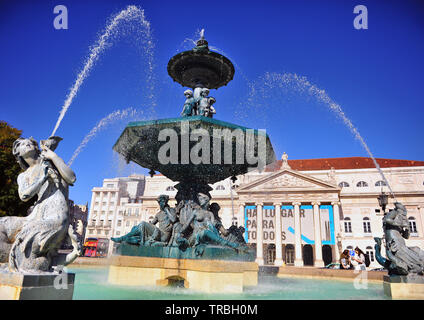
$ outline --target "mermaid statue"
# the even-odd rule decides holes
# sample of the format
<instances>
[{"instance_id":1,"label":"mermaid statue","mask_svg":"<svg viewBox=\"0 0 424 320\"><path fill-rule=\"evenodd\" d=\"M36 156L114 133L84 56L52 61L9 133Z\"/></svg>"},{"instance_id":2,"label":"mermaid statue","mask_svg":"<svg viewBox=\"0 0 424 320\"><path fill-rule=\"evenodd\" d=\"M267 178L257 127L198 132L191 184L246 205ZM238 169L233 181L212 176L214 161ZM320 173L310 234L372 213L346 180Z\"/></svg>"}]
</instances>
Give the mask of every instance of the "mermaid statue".
<instances>
[{"instance_id":1,"label":"mermaid statue","mask_svg":"<svg viewBox=\"0 0 424 320\"><path fill-rule=\"evenodd\" d=\"M80 254L81 248L69 219L68 194L68 187L76 181L75 174L54 151L61 139L60 137L52 137L41 142L41 151L36 141L32 137L28 139L20 138L13 143L13 153L21 167L24 171L17 177L19 198L23 201L27 201L36 196L37 200L26 217L0 217L0 261L10 272L33 273L46 273L54 271L54 266L60 263L66 265L74 261ZM70 237L74 250L66 256L65 261L60 261L58 251L66 237Z\"/></svg>"},{"instance_id":2,"label":"mermaid statue","mask_svg":"<svg viewBox=\"0 0 424 320\"><path fill-rule=\"evenodd\" d=\"M383 218L383 229L385 238L386 258L381 255L381 250L382 238L374 238L376 242L375 246L376 260L384 267L388 270L389 275L424 275L424 251L417 247L406 247L405 239L409 239L410 231L407 216L407 210L401 203L397 202L395 204L395 209L389 211Z\"/></svg>"}]
</instances>

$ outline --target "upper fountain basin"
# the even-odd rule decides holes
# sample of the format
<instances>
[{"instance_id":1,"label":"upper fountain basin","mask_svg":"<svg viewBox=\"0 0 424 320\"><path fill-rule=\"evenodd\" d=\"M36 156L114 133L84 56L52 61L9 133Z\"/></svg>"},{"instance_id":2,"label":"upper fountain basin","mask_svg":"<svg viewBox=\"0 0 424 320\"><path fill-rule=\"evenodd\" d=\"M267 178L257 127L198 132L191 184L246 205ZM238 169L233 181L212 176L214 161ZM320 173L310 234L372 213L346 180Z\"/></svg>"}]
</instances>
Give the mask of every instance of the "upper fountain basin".
<instances>
[{"instance_id":1,"label":"upper fountain basin","mask_svg":"<svg viewBox=\"0 0 424 320\"><path fill-rule=\"evenodd\" d=\"M251 168L258 168L258 154L264 166L276 161L275 154L268 135L263 131L251 129L226 122L202 116L195 116L183 118L173 118L129 123L112 149L124 156L127 162L132 161L141 166L161 173L173 181L195 181L200 183L211 184L233 176L246 173ZM218 133L227 133L219 136Z\"/></svg>"},{"instance_id":2,"label":"upper fountain basin","mask_svg":"<svg viewBox=\"0 0 424 320\"><path fill-rule=\"evenodd\" d=\"M218 53L209 50L207 46L201 47L197 46L192 50L181 52L170 59L167 69L169 74L173 80L185 87L194 88L199 85L210 89L218 89L218 88L228 84L233 78L235 71L234 67L230 60Z\"/></svg>"}]
</instances>

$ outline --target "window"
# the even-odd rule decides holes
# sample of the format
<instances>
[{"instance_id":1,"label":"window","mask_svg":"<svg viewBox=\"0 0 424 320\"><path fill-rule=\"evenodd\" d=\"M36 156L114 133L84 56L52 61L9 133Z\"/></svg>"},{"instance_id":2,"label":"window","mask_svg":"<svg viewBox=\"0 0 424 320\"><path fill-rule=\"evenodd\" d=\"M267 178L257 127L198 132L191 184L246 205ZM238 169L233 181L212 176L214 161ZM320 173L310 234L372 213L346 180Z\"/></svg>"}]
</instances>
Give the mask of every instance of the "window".
<instances>
[{"instance_id":1,"label":"window","mask_svg":"<svg viewBox=\"0 0 424 320\"><path fill-rule=\"evenodd\" d=\"M351 186L346 182L344 181L342 182L340 182L339 185L340 188L347 187Z\"/></svg>"},{"instance_id":2,"label":"window","mask_svg":"<svg viewBox=\"0 0 424 320\"><path fill-rule=\"evenodd\" d=\"M130 208L128 208L128 216L130 216L132 212L132 209Z\"/></svg>"},{"instance_id":3,"label":"window","mask_svg":"<svg viewBox=\"0 0 424 320\"><path fill-rule=\"evenodd\" d=\"M367 182L363 181L359 181L361 182L358 182L356 186L359 187L368 187L368 186Z\"/></svg>"},{"instance_id":4,"label":"window","mask_svg":"<svg viewBox=\"0 0 424 320\"><path fill-rule=\"evenodd\" d=\"M122 215L123 213L122 209L121 211L120 209L118 212L119 215Z\"/></svg>"},{"instance_id":5,"label":"window","mask_svg":"<svg viewBox=\"0 0 424 320\"><path fill-rule=\"evenodd\" d=\"M109 188L113 188L114 186L114 184L107 184L106 187Z\"/></svg>"},{"instance_id":6,"label":"window","mask_svg":"<svg viewBox=\"0 0 424 320\"><path fill-rule=\"evenodd\" d=\"M120 231L116 231L116 235L120 235Z\"/></svg>"},{"instance_id":7,"label":"window","mask_svg":"<svg viewBox=\"0 0 424 320\"><path fill-rule=\"evenodd\" d=\"M344 220L344 232L347 233L352 233L352 231L351 222L349 217L346 217Z\"/></svg>"},{"instance_id":8,"label":"window","mask_svg":"<svg viewBox=\"0 0 424 320\"><path fill-rule=\"evenodd\" d=\"M149 219L148 220L150 224L153 220L155 218L153 216L149 216Z\"/></svg>"},{"instance_id":9,"label":"window","mask_svg":"<svg viewBox=\"0 0 424 320\"><path fill-rule=\"evenodd\" d=\"M415 236L419 235L418 234L416 224L415 218L414 217L410 217L408 218L409 222L408 220L410 231L410 233Z\"/></svg>"},{"instance_id":10,"label":"window","mask_svg":"<svg viewBox=\"0 0 424 320\"><path fill-rule=\"evenodd\" d=\"M370 262L374 262L375 260L373 248L370 246L369 245L366 249L366 255L367 253L370 259Z\"/></svg>"},{"instance_id":11,"label":"window","mask_svg":"<svg viewBox=\"0 0 424 320\"><path fill-rule=\"evenodd\" d=\"M233 217L232 220L232 225L236 226L237 228L238 224L238 221L236 217Z\"/></svg>"},{"instance_id":12,"label":"window","mask_svg":"<svg viewBox=\"0 0 424 320\"><path fill-rule=\"evenodd\" d=\"M117 226L120 227L122 223L122 220L118 220L117 222Z\"/></svg>"},{"instance_id":13,"label":"window","mask_svg":"<svg viewBox=\"0 0 424 320\"><path fill-rule=\"evenodd\" d=\"M126 221L126 226L129 227L130 225L130 221Z\"/></svg>"},{"instance_id":14,"label":"window","mask_svg":"<svg viewBox=\"0 0 424 320\"><path fill-rule=\"evenodd\" d=\"M371 233L371 227L370 222L368 217L364 217L366 218L363 218L363 227L364 233Z\"/></svg>"},{"instance_id":15,"label":"window","mask_svg":"<svg viewBox=\"0 0 424 320\"><path fill-rule=\"evenodd\" d=\"M136 208L135 211L135 216L138 217L139 215L139 208Z\"/></svg>"},{"instance_id":16,"label":"window","mask_svg":"<svg viewBox=\"0 0 424 320\"><path fill-rule=\"evenodd\" d=\"M216 190L225 190L225 187L222 185L218 185L216 188Z\"/></svg>"},{"instance_id":17,"label":"window","mask_svg":"<svg viewBox=\"0 0 424 320\"><path fill-rule=\"evenodd\" d=\"M386 183L382 180L380 180L376 182L375 185L375 186L379 187L377 186L386 186Z\"/></svg>"},{"instance_id":18,"label":"window","mask_svg":"<svg viewBox=\"0 0 424 320\"><path fill-rule=\"evenodd\" d=\"M175 188L172 186L168 186L166 189L166 191L175 191Z\"/></svg>"}]
</instances>

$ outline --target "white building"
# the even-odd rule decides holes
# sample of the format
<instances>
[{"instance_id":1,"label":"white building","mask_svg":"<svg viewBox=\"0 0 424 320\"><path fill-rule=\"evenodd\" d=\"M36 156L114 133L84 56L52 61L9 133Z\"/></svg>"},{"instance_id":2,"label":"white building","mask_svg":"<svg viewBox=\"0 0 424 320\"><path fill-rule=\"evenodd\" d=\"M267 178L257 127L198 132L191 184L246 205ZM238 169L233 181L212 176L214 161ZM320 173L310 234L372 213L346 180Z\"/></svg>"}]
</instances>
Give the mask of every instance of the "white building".
<instances>
[{"instance_id":1,"label":"white building","mask_svg":"<svg viewBox=\"0 0 424 320\"><path fill-rule=\"evenodd\" d=\"M360 157L347 158L314 159L278 161L261 173L253 172L240 176L233 187L229 179L213 184L212 202L217 202L221 207L220 213L225 227L235 224L246 227L245 240L257 251L257 262L261 265L272 265L293 264L298 266L309 265L322 266L331 262L338 262L340 250L359 247L370 255L371 267L380 267L374 258L374 237L382 237L382 214L377 198L382 189L387 193L388 189L371 159ZM142 221L150 221L159 208L156 199L159 194L168 194L171 200L170 205L175 206L175 183L160 174L153 177L131 176L127 178L105 179L102 188L93 188L90 222L88 226L87 237L108 238L125 234L135 225ZM377 159L382 170L398 201L407 207L412 237L407 241L408 245L424 248L424 161ZM392 208L394 199L389 199L388 209ZM274 213L281 211L280 216Z\"/></svg>"}]
</instances>

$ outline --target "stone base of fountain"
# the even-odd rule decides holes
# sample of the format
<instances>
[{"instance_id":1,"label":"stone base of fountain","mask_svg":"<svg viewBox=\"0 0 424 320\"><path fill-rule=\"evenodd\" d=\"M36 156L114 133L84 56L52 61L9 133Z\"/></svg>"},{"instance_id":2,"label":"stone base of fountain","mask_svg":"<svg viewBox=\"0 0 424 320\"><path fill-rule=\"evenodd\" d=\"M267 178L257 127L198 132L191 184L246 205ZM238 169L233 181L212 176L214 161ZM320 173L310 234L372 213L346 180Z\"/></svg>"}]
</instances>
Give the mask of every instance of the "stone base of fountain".
<instances>
[{"instance_id":1,"label":"stone base of fountain","mask_svg":"<svg viewBox=\"0 0 424 320\"><path fill-rule=\"evenodd\" d=\"M424 299L424 276L415 276L411 275L407 276L391 276L384 276L384 280L383 285L385 294L393 299Z\"/></svg>"},{"instance_id":2,"label":"stone base of fountain","mask_svg":"<svg viewBox=\"0 0 424 320\"><path fill-rule=\"evenodd\" d=\"M111 262L108 279L109 283L117 285L134 286L167 286L176 284L180 284L186 288L207 293L242 293L244 288L258 285L258 265L254 262L239 261L194 259L182 259L151 257L121 256L113 256L110 261Z\"/></svg>"},{"instance_id":3,"label":"stone base of fountain","mask_svg":"<svg viewBox=\"0 0 424 320\"><path fill-rule=\"evenodd\" d=\"M5 272L0 272L0 300L72 300L74 288L75 273L48 274L28 274Z\"/></svg>"}]
</instances>

